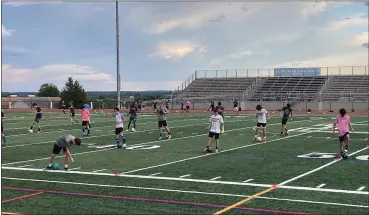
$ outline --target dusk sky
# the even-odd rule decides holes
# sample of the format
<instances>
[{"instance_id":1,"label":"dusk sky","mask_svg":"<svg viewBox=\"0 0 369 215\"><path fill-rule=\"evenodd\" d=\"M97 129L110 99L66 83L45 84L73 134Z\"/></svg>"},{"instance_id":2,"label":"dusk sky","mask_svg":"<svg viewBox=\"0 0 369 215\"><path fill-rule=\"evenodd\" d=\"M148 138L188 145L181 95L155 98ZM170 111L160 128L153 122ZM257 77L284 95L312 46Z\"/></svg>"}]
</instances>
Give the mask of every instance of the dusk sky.
<instances>
[{"instance_id":1,"label":"dusk sky","mask_svg":"<svg viewBox=\"0 0 369 215\"><path fill-rule=\"evenodd\" d=\"M270 3L234 2L230 3L172 2L120 2L120 50L122 90L174 90L196 70L207 69L237 69L287 67L302 67L368 65L368 7L363 2L351 3L318 2L282 3ZM51 82L62 88L69 75L80 81L87 91L110 91L116 89L115 2L47 3L2 2L2 91L37 91L41 84Z\"/></svg>"}]
</instances>

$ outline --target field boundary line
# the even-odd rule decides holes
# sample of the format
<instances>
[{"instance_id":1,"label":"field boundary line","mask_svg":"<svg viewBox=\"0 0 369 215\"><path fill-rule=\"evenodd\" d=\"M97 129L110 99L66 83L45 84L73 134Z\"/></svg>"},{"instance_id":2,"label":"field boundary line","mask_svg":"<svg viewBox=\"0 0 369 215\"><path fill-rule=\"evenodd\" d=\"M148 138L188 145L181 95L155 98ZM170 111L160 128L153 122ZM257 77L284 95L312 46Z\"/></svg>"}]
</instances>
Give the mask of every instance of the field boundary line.
<instances>
[{"instance_id":1,"label":"field boundary line","mask_svg":"<svg viewBox=\"0 0 369 215\"><path fill-rule=\"evenodd\" d=\"M38 192L29 194L20 196L5 200L1 201L1 205L2 204L14 201L23 199L35 196L44 194L45 192L40 191Z\"/></svg>"},{"instance_id":2,"label":"field boundary line","mask_svg":"<svg viewBox=\"0 0 369 215\"><path fill-rule=\"evenodd\" d=\"M155 143L163 143L169 141L184 139L192 138L201 136L208 135L208 133L203 133L205 134L194 135L177 138L176 138L161 140L152 141L138 144L130 145L131 146L137 146ZM47 157L45 158L33 159L29 160L13 162L2 164L2 166L6 165L10 165L28 162L30 162L48 159L51 157ZM100 150L95 150L84 152L72 154L75 155L79 155L93 153L98 152L109 151L113 149L114 148L109 148L105 150L104 149ZM226 130L225 133L227 132L243 130L246 129L251 128L253 127L244 127L242 128L241 128ZM302 120L300 121L294 121L294 123L298 123L308 121L310 120ZM269 124L269 126L274 125L280 125L280 123L276 123L272 124ZM60 157L64 157L62 156L57 156L57 158ZM51 141L49 142L53 142L55 141Z\"/></svg>"},{"instance_id":3,"label":"field boundary line","mask_svg":"<svg viewBox=\"0 0 369 215\"><path fill-rule=\"evenodd\" d=\"M207 192L188 190L183 190L169 189L161 188L143 187L133 186L119 185L97 184L85 183L65 181L57 181L37 179L17 178L6 177L2 177L2 179L9 180L21 181L36 182L52 183L59 184L66 184L86 186L99 187L109 187L129 189L148 190L167 192L186 193L194 194L209 195L221 196L238 197L248 197L247 195L220 193ZM320 202L308 200L290 199L285 198L267 197L255 197L258 199L272 200L281 201L285 201L305 203L318 204L333 205L350 207L369 208L369 205L358 205L348 204L329 202Z\"/></svg>"}]
</instances>

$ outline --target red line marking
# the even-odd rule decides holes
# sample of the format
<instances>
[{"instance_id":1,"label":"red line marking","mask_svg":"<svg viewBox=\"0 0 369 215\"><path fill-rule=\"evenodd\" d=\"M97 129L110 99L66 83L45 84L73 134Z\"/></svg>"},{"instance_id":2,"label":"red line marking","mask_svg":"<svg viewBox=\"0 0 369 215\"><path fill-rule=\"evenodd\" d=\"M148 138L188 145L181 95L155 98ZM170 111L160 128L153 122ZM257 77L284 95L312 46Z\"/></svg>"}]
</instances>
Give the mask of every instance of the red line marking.
<instances>
[{"instance_id":1,"label":"red line marking","mask_svg":"<svg viewBox=\"0 0 369 215\"><path fill-rule=\"evenodd\" d=\"M165 203L180 204L198 206L205 206L209 207L224 208L228 206L226 205L210 204L206 203L192 202L173 200L169 200L150 198L131 197L127 196L106 195L102 194L83 193L75 192L70 192L51 190L41 190L29 188L11 187L6 186L2 186L2 188L12 190L17 190L33 192L45 193L52 194L73 195L77 196L94 197L106 198L117 199L123 199L137 201L141 201L154 202ZM243 207L239 206L234 208L238 209L249 210L264 212L279 213L283 214L306 215L314 215L313 213L278 210L271 209L257 208Z\"/></svg>"},{"instance_id":2,"label":"red line marking","mask_svg":"<svg viewBox=\"0 0 369 215\"><path fill-rule=\"evenodd\" d=\"M5 203L14 201L27 198L34 196L40 195L46 193L43 191L39 191L39 192L26 195L24 195L10 199L1 201L2 204Z\"/></svg>"}]
</instances>

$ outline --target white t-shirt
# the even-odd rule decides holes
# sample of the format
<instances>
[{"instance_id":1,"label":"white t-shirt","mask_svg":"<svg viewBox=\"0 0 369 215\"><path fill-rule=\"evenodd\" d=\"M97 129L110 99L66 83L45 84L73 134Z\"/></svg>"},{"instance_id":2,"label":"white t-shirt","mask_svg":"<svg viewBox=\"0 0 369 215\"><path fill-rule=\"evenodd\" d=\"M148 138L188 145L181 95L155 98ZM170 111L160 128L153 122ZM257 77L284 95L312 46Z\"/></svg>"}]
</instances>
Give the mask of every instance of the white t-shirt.
<instances>
[{"instance_id":1,"label":"white t-shirt","mask_svg":"<svg viewBox=\"0 0 369 215\"><path fill-rule=\"evenodd\" d=\"M125 118L123 114L122 113L116 114L114 113L113 117L115 117L116 121L116 128L123 128L123 120L125 120Z\"/></svg>"},{"instance_id":2,"label":"white t-shirt","mask_svg":"<svg viewBox=\"0 0 369 215\"><path fill-rule=\"evenodd\" d=\"M264 109L259 110L261 111L256 111L256 115L257 123L265 123L267 122L266 115L268 112Z\"/></svg>"},{"instance_id":3,"label":"white t-shirt","mask_svg":"<svg viewBox=\"0 0 369 215\"><path fill-rule=\"evenodd\" d=\"M218 114L219 115L212 115L210 118L209 122L211 122L211 126L210 131L211 132L219 134L221 132L221 128L220 126L223 122L224 124L223 118L222 116Z\"/></svg>"}]
</instances>

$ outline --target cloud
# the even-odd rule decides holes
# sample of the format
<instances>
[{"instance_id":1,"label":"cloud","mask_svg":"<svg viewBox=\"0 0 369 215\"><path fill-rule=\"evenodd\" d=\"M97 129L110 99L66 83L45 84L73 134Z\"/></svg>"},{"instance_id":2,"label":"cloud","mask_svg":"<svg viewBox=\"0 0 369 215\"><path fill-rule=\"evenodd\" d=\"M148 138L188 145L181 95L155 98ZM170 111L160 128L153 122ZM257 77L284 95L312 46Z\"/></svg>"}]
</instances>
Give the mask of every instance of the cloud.
<instances>
[{"instance_id":1,"label":"cloud","mask_svg":"<svg viewBox=\"0 0 369 215\"><path fill-rule=\"evenodd\" d=\"M205 48L193 43L185 41L182 41L178 42L166 42L159 44L156 48L155 52L149 55L149 57L153 57L169 59L174 58L174 59L178 59L182 58L191 53L197 48L199 48L199 51L205 52L206 50Z\"/></svg>"},{"instance_id":2,"label":"cloud","mask_svg":"<svg viewBox=\"0 0 369 215\"><path fill-rule=\"evenodd\" d=\"M8 1L3 4L7 6L18 7L31 5L40 4L45 4L50 5L63 3L61 2L56 2L58 1L50 2L22 2L12 1Z\"/></svg>"},{"instance_id":3,"label":"cloud","mask_svg":"<svg viewBox=\"0 0 369 215\"><path fill-rule=\"evenodd\" d=\"M9 30L4 27L4 25L2 25L2 37L8 37L12 36L12 32L16 31L14 30Z\"/></svg>"},{"instance_id":4,"label":"cloud","mask_svg":"<svg viewBox=\"0 0 369 215\"><path fill-rule=\"evenodd\" d=\"M325 30L340 30L351 27L356 26L368 26L368 18L361 17L357 17L351 18L352 17L347 17L347 18L336 21L331 23Z\"/></svg>"},{"instance_id":5,"label":"cloud","mask_svg":"<svg viewBox=\"0 0 369 215\"><path fill-rule=\"evenodd\" d=\"M247 51L243 51L238 53L231 54L229 57L233 59L240 59L244 57L245 56L250 56L252 55L252 51L248 50L245 50Z\"/></svg>"},{"instance_id":6,"label":"cloud","mask_svg":"<svg viewBox=\"0 0 369 215\"><path fill-rule=\"evenodd\" d=\"M300 5L302 5L302 9L301 11L304 18L309 18L307 17L312 16L320 14L328 10L328 9L340 7L350 4L352 3L350 2L329 2L319 1L315 1L313 2L307 2Z\"/></svg>"},{"instance_id":7,"label":"cloud","mask_svg":"<svg viewBox=\"0 0 369 215\"><path fill-rule=\"evenodd\" d=\"M97 71L88 66L69 64L55 64L47 65L35 68L26 68L18 67L7 64L2 64L2 72L3 82L3 91L27 91L32 90L37 91L39 86L40 86L44 83L52 83L58 86L59 89L63 88L68 77L73 77L73 79L78 80L83 86L86 91L111 91L116 90L116 81L115 76L107 73ZM162 81L140 82L131 82L123 81L121 84L122 90L127 91L163 90L172 90L176 88L180 85L181 81ZM35 84L35 86L29 86L29 82Z\"/></svg>"},{"instance_id":8,"label":"cloud","mask_svg":"<svg viewBox=\"0 0 369 215\"><path fill-rule=\"evenodd\" d=\"M360 35L355 36L353 42L355 46L360 45L364 47L368 48L369 36L368 32L363 32L359 34Z\"/></svg>"},{"instance_id":9,"label":"cloud","mask_svg":"<svg viewBox=\"0 0 369 215\"><path fill-rule=\"evenodd\" d=\"M18 47L10 46L3 46L2 49L3 54L7 55L16 56L22 56L26 54L27 53L27 49Z\"/></svg>"},{"instance_id":10,"label":"cloud","mask_svg":"<svg viewBox=\"0 0 369 215\"><path fill-rule=\"evenodd\" d=\"M96 7L92 8L93 11L98 12L102 12L106 11L104 8L100 7Z\"/></svg>"}]
</instances>

